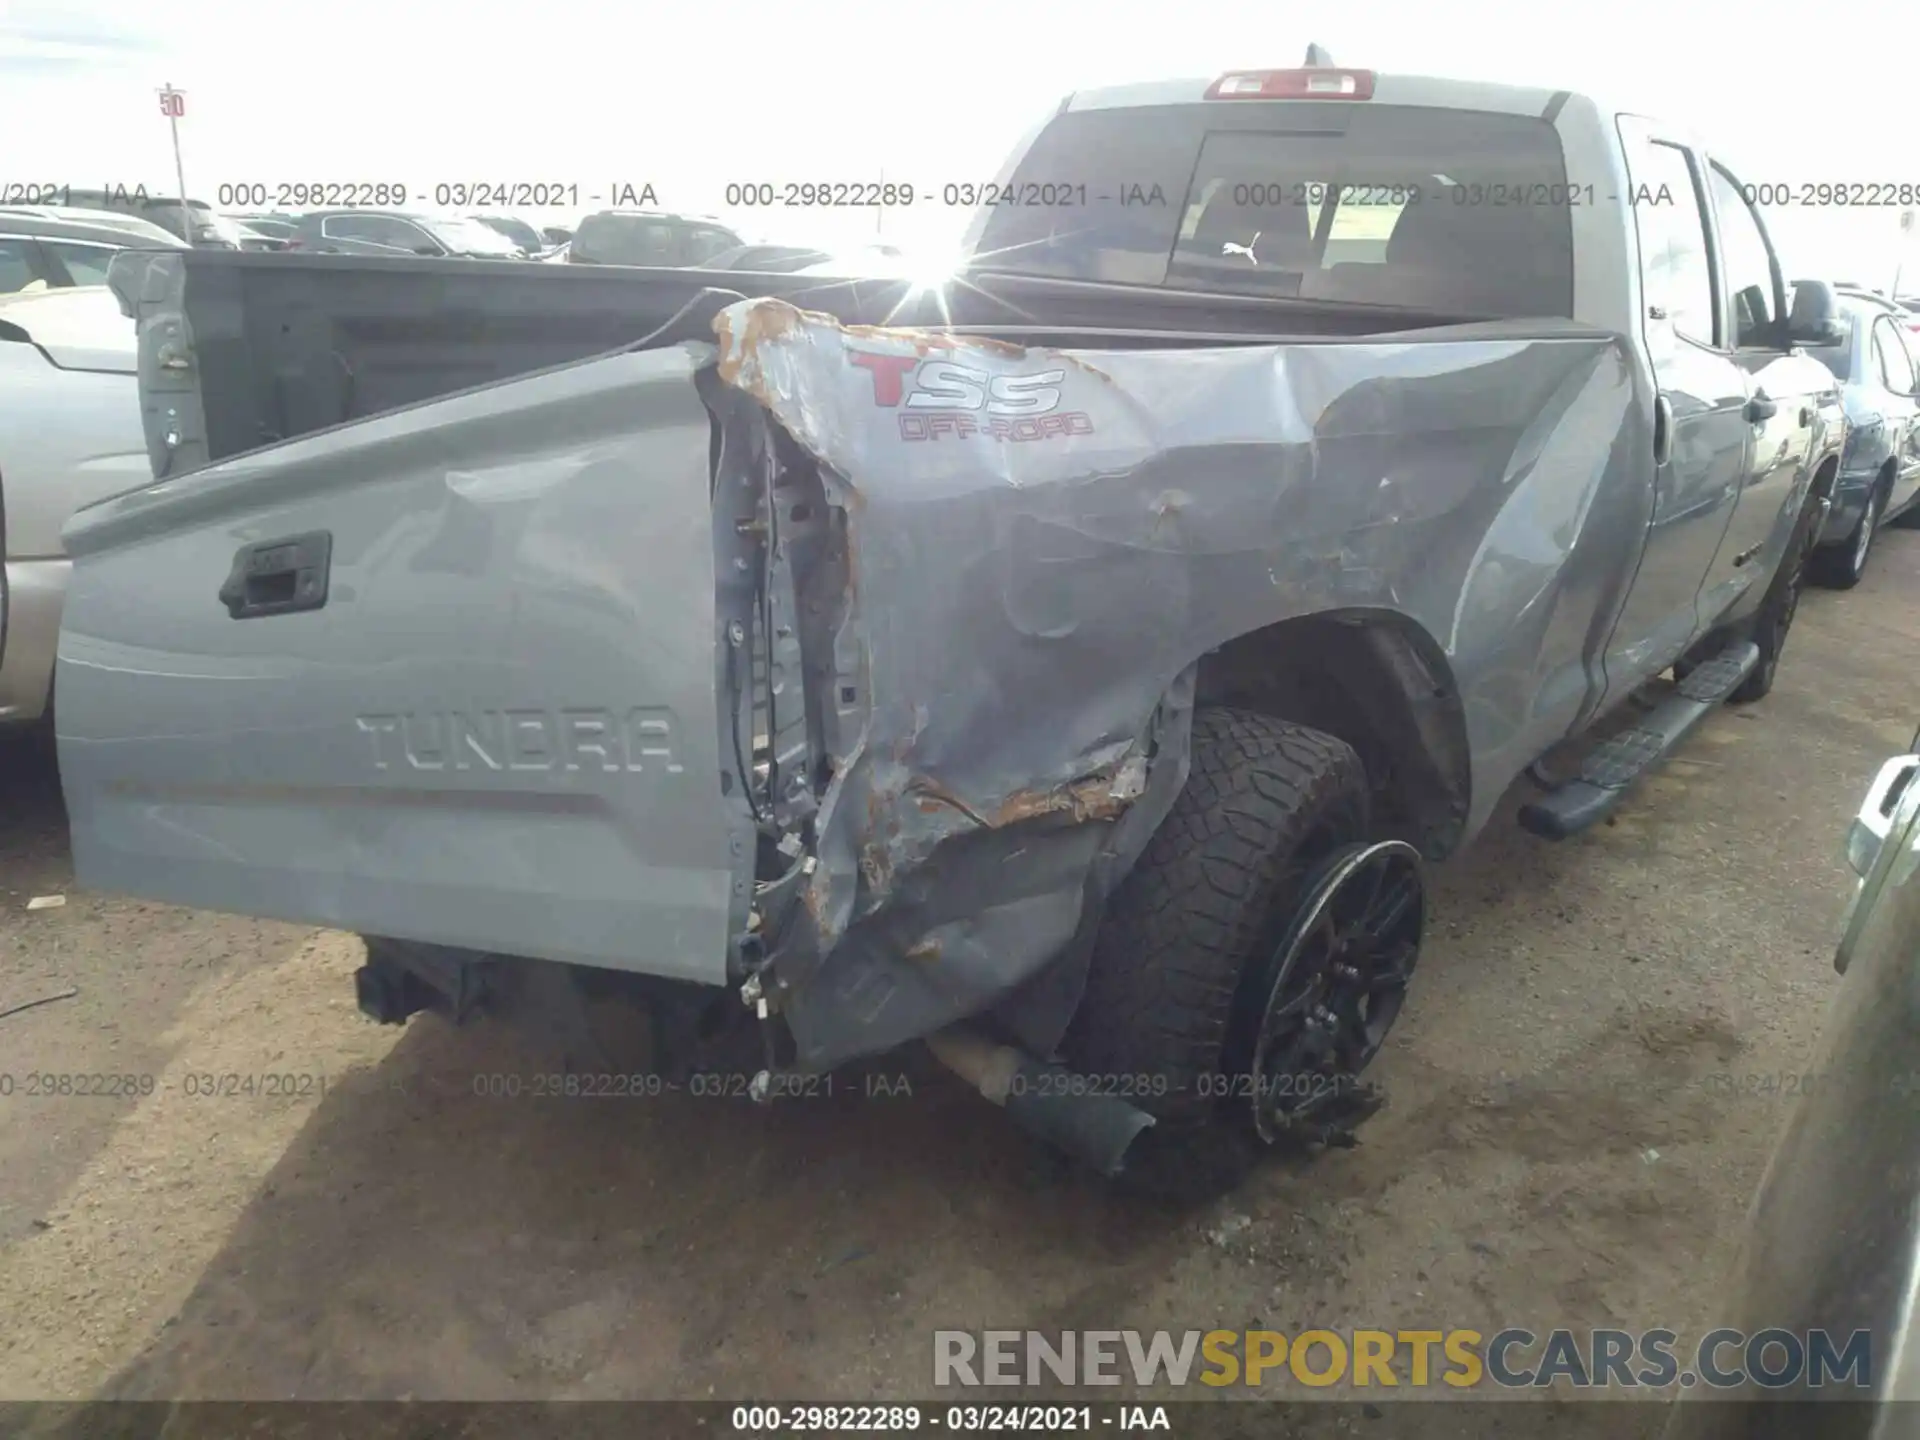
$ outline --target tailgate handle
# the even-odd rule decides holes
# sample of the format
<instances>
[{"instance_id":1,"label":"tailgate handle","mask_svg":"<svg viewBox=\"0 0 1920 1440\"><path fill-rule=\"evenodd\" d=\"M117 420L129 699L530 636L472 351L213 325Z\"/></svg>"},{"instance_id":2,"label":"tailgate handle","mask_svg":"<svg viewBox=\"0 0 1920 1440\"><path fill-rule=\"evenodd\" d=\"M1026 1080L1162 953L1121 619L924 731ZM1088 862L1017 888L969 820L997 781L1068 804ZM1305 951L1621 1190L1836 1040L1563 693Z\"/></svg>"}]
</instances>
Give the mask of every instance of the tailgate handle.
<instances>
[{"instance_id":1,"label":"tailgate handle","mask_svg":"<svg viewBox=\"0 0 1920 1440\"><path fill-rule=\"evenodd\" d=\"M244 546L237 553L230 573L217 595L232 619L242 619L321 609L328 598L331 545L331 533L322 531Z\"/></svg>"}]
</instances>

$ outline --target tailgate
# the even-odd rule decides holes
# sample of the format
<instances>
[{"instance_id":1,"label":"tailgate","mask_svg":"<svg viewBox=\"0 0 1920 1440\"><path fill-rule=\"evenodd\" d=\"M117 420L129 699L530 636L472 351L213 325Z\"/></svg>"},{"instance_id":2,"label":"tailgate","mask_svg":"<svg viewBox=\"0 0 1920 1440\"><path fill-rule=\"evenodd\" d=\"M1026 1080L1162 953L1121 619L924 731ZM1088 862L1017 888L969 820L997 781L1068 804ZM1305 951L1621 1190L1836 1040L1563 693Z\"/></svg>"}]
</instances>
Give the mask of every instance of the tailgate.
<instances>
[{"instance_id":1,"label":"tailgate","mask_svg":"<svg viewBox=\"0 0 1920 1440\"><path fill-rule=\"evenodd\" d=\"M78 879L90 887L376 934L721 983L736 879L721 803L710 419L694 388L695 353L678 347L596 360L322 432L148 487L80 512L65 534L75 564L59 648L57 728ZM234 619L222 595L251 554L264 574L282 564L279 542L298 538L300 573L254 587L263 610Z\"/></svg>"}]
</instances>

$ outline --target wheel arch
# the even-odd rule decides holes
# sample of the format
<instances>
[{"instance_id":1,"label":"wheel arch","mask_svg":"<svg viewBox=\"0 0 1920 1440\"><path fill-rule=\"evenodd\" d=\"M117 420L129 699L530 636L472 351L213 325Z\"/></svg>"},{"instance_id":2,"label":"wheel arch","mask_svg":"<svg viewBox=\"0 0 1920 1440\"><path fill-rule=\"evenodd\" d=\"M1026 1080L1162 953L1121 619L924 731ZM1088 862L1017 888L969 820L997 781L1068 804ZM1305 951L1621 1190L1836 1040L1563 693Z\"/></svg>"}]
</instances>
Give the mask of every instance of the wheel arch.
<instances>
[{"instance_id":1,"label":"wheel arch","mask_svg":"<svg viewBox=\"0 0 1920 1440\"><path fill-rule=\"evenodd\" d=\"M1472 777L1465 713L1451 663L1436 639L1419 623L1401 613L1380 608L1358 607L1281 620L1238 635L1199 658L1195 690L1196 705L1232 705L1321 730L1351 745L1367 769L1382 835L1408 840L1430 859L1442 859L1459 845L1470 809Z\"/></svg>"},{"instance_id":2,"label":"wheel arch","mask_svg":"<svg viewBox=\"0 0 1920 1440\"><path fill-rule=\"evenodd\" d=\"M1814 498L1831 498L1840 470L1841 456L1837 450L1825 456L1816 468L1811 493Z\"/></svg>"}]
</instances>

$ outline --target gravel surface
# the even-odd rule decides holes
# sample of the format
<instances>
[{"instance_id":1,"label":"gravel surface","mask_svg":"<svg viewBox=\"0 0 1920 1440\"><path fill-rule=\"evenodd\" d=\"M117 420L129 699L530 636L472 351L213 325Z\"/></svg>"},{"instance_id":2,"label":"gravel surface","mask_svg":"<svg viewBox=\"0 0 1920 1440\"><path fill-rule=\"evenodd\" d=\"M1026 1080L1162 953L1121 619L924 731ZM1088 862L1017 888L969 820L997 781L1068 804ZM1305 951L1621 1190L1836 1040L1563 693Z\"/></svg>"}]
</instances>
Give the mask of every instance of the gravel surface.
<instances>
[{"instance_id":1,"label":"gravel surface","mask_svg":"<svg viewBox=\"0 0 1920 1440\"><path fill-rule=\"evenodd\" d=\"M50 750L17 738L0 742L0 1009L72 988L78 993L0 1021L0 1250L0 1398L890 1397L930 1395L934 1328L1555 1327L1693 1328L1703 1321L1785 1104L1771 1078L1798 1073L1836 983L1829 962L1849 881L1837 851L1845 823L1881 760L1903 748L1920 717L1920 532L1892 530L1853 593L1809 592L1771 698L1718 716L1605 827L1556 847L1517 830L1515 793L1474 848L1437 872L1429 939L1407 1011L1377 1069L1389 1101L1355 1150L1269 1165L1226 1201L1180 1213L1129 1202L1044 1156L956 1082L911 1055L851 1077L825 1096L760 1109L726 1100L488 1100L475 1094L475 1076L536 1073L546 1062L500 1030L373 1026L354 1010L352 937L75 891ZM117 1094L26 1096L28 1074L72 1075Z\"/></svg>"}]
</instances>

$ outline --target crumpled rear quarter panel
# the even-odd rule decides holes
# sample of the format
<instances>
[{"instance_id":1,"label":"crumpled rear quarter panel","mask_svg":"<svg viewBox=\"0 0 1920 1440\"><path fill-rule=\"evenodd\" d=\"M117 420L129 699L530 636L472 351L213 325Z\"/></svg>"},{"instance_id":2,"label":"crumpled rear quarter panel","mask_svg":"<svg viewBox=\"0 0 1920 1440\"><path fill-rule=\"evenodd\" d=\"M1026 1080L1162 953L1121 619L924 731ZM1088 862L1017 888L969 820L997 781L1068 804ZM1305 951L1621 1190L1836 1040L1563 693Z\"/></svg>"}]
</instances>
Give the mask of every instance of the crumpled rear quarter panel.
<instances>
[{"instance_id":1,"label":"crumpled rear quarter panel","mask_svg":"<svg viewBox=\"0 0 1920 1440\"><path fill-rule=\"evenodd\" d=\"M733 306L716 319L722 379L758 400L822 466L832 500L845 509L854 601L849 627L866 646L864 721L838 761L804 912L812 932L788 959L786 1008L803 1056L819 1064L911 1037L1005 997L1057 990L1024 1036L1043 1050L1057 1040L1079 980L1032 977L1079 932L1086 906L1131 863L1182 782L1191 666L1222 642L1283 619L1329 611L1387 611L1417 624L1450 665L1473 761L1470 834L1514 775L1598 698L1600 656L1651 506L1649 467L1624 464L1635 408L1626 351L1613 336L1562 324L1498 324L1374 341L1065 353L927 333L850 327L770 299ZM1145 754L1155 723L1168 727L1155 764Z\"/></svg>"}]
</instances>

